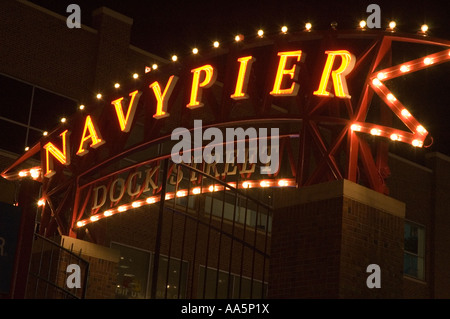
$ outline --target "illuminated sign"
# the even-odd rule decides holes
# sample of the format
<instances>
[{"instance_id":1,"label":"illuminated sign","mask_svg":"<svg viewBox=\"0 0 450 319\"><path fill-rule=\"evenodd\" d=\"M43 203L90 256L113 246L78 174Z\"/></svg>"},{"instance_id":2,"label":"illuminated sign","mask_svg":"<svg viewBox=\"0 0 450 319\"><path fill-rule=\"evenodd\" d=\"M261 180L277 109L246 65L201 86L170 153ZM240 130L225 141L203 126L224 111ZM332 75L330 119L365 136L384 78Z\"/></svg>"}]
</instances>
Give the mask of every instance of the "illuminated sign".
<instances>
[{"instance_id":1,"label":"illuminated sign","mask_svg":"<svg viewBox=\"0 0 450 319\"><path fill-rule=\"evenodd\" d=\"M351 72L355 63L355 58L350 52L343 50L325 52L328 56L321 78L318 90L313 93L319 96L329 96L330 94L327 90L327 86L330 76L334 87L334 95L339 98L349 98L345 76ZM278 67L270 94L276 96L296 96L300 88L297 78L300 67L299 63L302 61L302 50L278 52L279 60ZM198 108L203 106L202 97L202 91L212 86L216 82L218 72L214 66L207 64L191 70L192 76L189 103L185 106L190 109ZM156 100L156 111L153 116L156 120L170 116L168 112L170 98L178 80L177 76L171 75L168 80L163 91L159 82L155 81L149 85ZM130 131L136 109L143 92L136 90L129 94L129 100L127 110L125 115L122 103L126 100L124 96L111 102L114 107L120 130L125 133ZM96 124L96 120L87 114L85 121L82 135L79 142L79 148L75 155L82 156L88 153L90 148L97 148L107 142L102 137L101 133ZM59 150L55 145L49 142L44 147L46 151L45 162L45 177L50 177L54 174L52 156L64 165L70 165L70 160L68 136L70 132L66 131L62 133L63 151ZM235 91L229 98L237 100L248 99L249 95L246 91L249 79L249 73L256 60L253 56L246 56L236 59L240 66L236 81ZM341 57L341 63L337 69L333 70L335 60L337 56Z\"/></svg>"}]
</instances>

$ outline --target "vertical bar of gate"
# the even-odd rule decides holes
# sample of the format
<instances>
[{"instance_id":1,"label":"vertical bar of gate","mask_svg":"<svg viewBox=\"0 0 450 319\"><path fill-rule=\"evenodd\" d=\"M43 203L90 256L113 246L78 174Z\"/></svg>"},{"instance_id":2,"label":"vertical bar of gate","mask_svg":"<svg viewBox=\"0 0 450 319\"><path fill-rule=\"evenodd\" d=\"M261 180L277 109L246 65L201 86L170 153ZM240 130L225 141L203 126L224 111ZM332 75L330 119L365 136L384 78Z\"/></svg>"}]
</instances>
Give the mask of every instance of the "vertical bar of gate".
<instances>
[{"instance_id":1,"label":"vertical bar of gate","mask_svg":"<svg viewBox=\"0 0 450 319\"><path fill-rule=\"evenodd\" d=\"M245 196L245 212L244 216L243 235L243 239L241 255L241 259L240 276L239 289L238 298L241 299L242 278L244 263L244 255L246 239L246 226L248 207L248 196Z\"/></svg>"},{"instance_id":2,"label":"vertical bar of gate","mask_svg":"<svg viewBox=\"0 0 450 319\"><path fill-rule=\"evenodd\" d=\"M51 270L52 268L53 254L54 249L51 246L50 251L51 251L50 258L49 267L47 277L47 282L45 292L45 296L47 297L49 282L51 282L50 280Z\"/></svg>"},{"instance_id":3,"label":"vertical bar of gate","mask_svg":"<svg viewBox=\"0 0 450 319\"><path fill-rule=\"evenodd\" d=\"M228 279L227 298L230 299L232 295L232 293L233 285L230 279L232 278L231 275L232 264L233 250L235 238L234 233L235 229L236 211L238 196L238 194L236 188L233 192L234 194L234 208L232 224L231 239L230 256L229 260L228 275Z\"/></svg>"},{"instance_id":4,"label":"vertical bar of gate","mask_svg":"<svg viewBox=\"0 0 450 319\"><path fill-rule=\"evenodd\" d=\"M178 188L178 184L179 170L180 166L176 165L177 170L176 171L175 189L174 194L172 209L171 223L170 230L169 238L168 257L166 272L165 291L164 295L166 300L167 299L167 295L169 276L169 272L171 260L171 253L172 241L173 229L175 214L177 196Z\"/></svg>"},{"instance_id":5,"label":"vertical bar of gate","mask_svg":"<svg viewBox=\"0 0 450 319\"><path fill-rule=\"evenodd\" d=\"M222 210L220 227L219 238L219 243L218 252L217 263L216 278L216 282L215 297L217 300L218 296L218 290L220 262L221 248L222 241L223 225L224 217L226 194L226 185L223 190L222 205Z\"/></svg>"},{"instance_id":6,"label":"vertical bar of gate","mask_svg":"<svg viewBox=\"0 0 450 319\"><path fill-rule=\"evenodd\" d=\"M197 253L197 243L196 245L198 238L198 230L200 222L200 211L201 210L197 209L196 223L194 247L192 267L191 276L193 282L195 274L195 269ZM200 191L203 196L203 178L201 178L200 181ZM194 286L195 285L191 284L190 298L193 298L193 290ZM189 182L190 180L190 174L189 176ZM198 291L198 286L197 289Z\"/></svg>"},{"instance_id":7,"label":"vertical bar of gate","mask_svg":"<svg viewBox=\"0 0 450 319\"><path fill-rule=\"evenodd\" d=\"M210 237L212 220L213 209L213 205L214 199L213 194L212 192L211 199L211 203L209 220L208 231L207 241L205 259L205 268L203 286L203 299L205 298L206 290L206 283L208 266L209 252ZM213 180L213 182L212 187L215 188L215 184Z\"/></svg>"},{"instance_id":8,"label":"vertical bar of gate","mask_svg":"<svg viewBox=\"0 0 450 319\"><path fill-rule=\"evenodd\" d=\"M191 183L190 180L190 174L188 174L188 179L187 177L188 183L187 194L187 198L184 217L183 231L182 240L181 250L180 263L180 268L178 282L177 298L180 299L181 285L181 281L183 270L184 251L185 243L185 237L187 222L187 216L189 208L190 190Z\"/></svg>"},{"instance_id":9,"label":"vertical bar of gate","mask_svg":"<svg viewBox=\"0 0 450 319\"><path fill-rule=\"evenodd\" d=\"M162 177L163 175L161 190L161 194L159 211L157 229L154 252L153 265L152 282L150 295L152 299L156 299L157 281L158 276L160 251L161 240L162 226L162 222L164 211L165 197L166 191L166 187L168 168L168 158L164 159Z\"/></svg>"},{"instance_id":10,"label":"vertical bar of gate","mask_svg":"<svg viewBox=\"0 0 450 319\"><path fill-rule=\"evenodd\" d=\"M269 224L269 216L271 212L270 210L266 208L267 210L266 224L265 235L264 253L263 258L263 267L262 272L263 270L262 279L262 291L261 298L264 298L264 292L265 274L266 270L265 269L266 265L267 253L267 247Z\"/></svg>"},{"instance_id":11,"label":"vertical bar of gate","mask_svg":"<svg viewBox=\"0 0 450 319\"><path fill-rule=\"evenodd\" d=\"M37 296L40 279L40 273L42 265L43 254L44 248L44 244L45 242L41 240L42 243L41 248L41 252L39 261L39 265L38 270L36 276L36 284L34 297L36 297Z\"/></svg>"},{"instance_id":12,"label":"vertical bar of gate","mask_svg":"<svg viewBox=\"0 0 450 319\"><path fill-rule=\"evenodd\" d=\"M87 289L88 280L90 265L88 261L85 265L85 270L84 283L82 293L82 299L86 299Z\"/></svg>"},{"instance_id":13,"label":"vertical bar of gate","mask_svg":"<svg viewBox=\"0 0 450 319\"><path fill-rule=\"evenodd\" d=\"M257 228L258 224L259 208L260 207L259 202L256 202L257 206L256 214L255 218L254 235L253 249L252 260L252 266L251 279L250 294L250 298L253 298L253 287L254 280L255 260L255 255L257 247L257 233L258 229Z\"/></svg>"}]
</instances>

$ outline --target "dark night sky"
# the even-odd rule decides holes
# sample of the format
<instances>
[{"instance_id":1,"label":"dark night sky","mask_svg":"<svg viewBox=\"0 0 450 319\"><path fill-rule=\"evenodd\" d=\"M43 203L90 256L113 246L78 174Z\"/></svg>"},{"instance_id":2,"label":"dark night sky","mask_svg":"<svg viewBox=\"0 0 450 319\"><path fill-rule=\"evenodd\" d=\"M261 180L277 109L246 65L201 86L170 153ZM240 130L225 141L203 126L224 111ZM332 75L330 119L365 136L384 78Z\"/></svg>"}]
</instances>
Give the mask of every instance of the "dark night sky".
<instances>
[{"instance_id":1,"label":"dark night sky","mask_svg":"<svg viewBox=\"0 0 450 319\"><path fill-rule=\"evenodd\" d=\"M415 32L422 24L427 22L434 36L450 38L450 25L448 21L450 5L447 0L407 1L402 0L382 1L346 1L336 0L330 1L270 0L230 0L224 1L152 0L32 0L30 1L63 15L67 15L66 10L68 4L75 3L81 6L83 24L90 25L92 11L101 6L106 6L134 19L132 34L132 44L162 56L169 56L175 51L188 53L192 46L210 45L212 41L218 39L222 41L233 38L236 33L253 34L261 27L268 33L278 31L281 26L285 24L291 28L300 30L308 20L318 29L327 29L332 21L336 21L339 29L354 28L361 19L367 18L366 8L369 3L380 4L382 25L386 26L391 19L395 19L400 30Z\"/></svg>"},{"instance_id":2,"label":"dark night sky","mask_svg":"<svg viewBox=\"0 0 450 319\"><path fill-rule=\"evenodd\" d=\"M414 34L424 22L430 26L430 35L450 41L450 29L449 14L450 4L448 0L408 1L401 0L379 1L375 0L365 1L325 1L231 0L224 1L136 0L32 0L30 1L63 15L69 15L66 11L68 4L75 3L81 6L82 23L91 26L91 12L103 5L134 19L131 38L133 45L168 59L173 54L188 55L193 47L208 48L215 39L222 42L231 41L237 33L254 36L261 27L267 34L279 32L281 26L286 25L292 30L301 30L306 22L310 21L315 29L325 30L330 28L330 23L336 20L339 29L354 29L361 19L366 19L369 14L365 12L368 4L375 3L380 6L382 26L384 29L392 19L396 21L399 30ZM450 98L448 94L450 85L446 77L450 70L450 63L440 64L438 72L431 73L423 87L425 96L416 101L421 104L430 104L421 106L427 115L423 120L424 125L435 139L432 149L450 155L450 134L447 130L450 119Z\"/></svg>"}]
</instances>

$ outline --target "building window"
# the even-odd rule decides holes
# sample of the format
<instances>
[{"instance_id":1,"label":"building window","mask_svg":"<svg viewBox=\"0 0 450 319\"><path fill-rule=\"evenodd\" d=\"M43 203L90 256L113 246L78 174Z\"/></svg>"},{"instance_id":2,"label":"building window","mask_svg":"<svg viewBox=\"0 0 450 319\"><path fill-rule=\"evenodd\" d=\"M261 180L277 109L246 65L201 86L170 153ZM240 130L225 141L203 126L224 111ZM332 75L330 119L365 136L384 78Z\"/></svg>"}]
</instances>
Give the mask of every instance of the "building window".
<instances>
[{"instance_id":1,"label":"building window","mask_svg":"<svg viewBox=\"0 0 450 319\"><path fill-rule=\"evenodd\" d=\"M200 265L199 272L197 294L198 299L222 299L257 299L266 298L268 286L267 282L263 282L260 280L253 279L253 288L251 278L250 278L227 272L208 267L205 277L205 267Z\"/></svg>"},{"instance_id":2,"label":"building window","mask_svg":"<svg viewBox=\"0 0 450 319\"><path fill-rule=\"evenodd\" d=\"M43 135L43 131L49 131L58 125L61 116L71 116L77 109L77 102L74 100L21 81L5 75L0 74L0 95L2 98L0 110L0 126L2 129L2 137L0 140L0 149L18 154L22 154L26 146L30 147L37 143Z\"/></svg>"},{"instance_id":3,"label":"building window","mask_svg":"<svg viewBox=\"0 0 450 319\"><path fill-rule=\"evenodd\" d=\"M404 230L404 274L408 276L413 277L420 280L425 280L425 229L424 227L410 222L406 222Z\"/></svg>"},{"instance_id":4,"label":"building window","mask_svg":"<svg viewBox=\"0 0 450 319\"><path fill-rule=\"evenodd\" d=\"M117 274L115 294L116 292L116 299L149 299L152 279L152 263L154 256L152 252L116 243L111 243L111 247L120 251L120 257ZM156 294L156 298L165 298L169 299L180 298L186 298L186 288L188 269L188 262L171 257L170 259L165 256L160 255L159 262Z\"/></svg>"}]
</instances>

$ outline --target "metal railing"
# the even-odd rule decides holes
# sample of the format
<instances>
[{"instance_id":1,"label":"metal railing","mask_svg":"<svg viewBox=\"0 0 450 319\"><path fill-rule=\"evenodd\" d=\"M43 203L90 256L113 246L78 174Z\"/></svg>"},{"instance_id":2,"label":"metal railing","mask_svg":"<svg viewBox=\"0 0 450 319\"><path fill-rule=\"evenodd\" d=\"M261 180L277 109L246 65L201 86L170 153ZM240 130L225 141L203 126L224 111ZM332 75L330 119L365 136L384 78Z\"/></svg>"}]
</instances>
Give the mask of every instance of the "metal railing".
<instances>
[{"instance_id":1,"label":"metal railing","mask_svg":"<svg viewBox=\"0 0 450 319\"><path fill-rule=\"evenodd\" d=\"M172 198L160 201L158 223L152 269L152 284L150 296L154 298L263 298L267 297L268 269L270 254L270 234L273 209L269 204L252 197L247 189L239 189L200 170L184 164L178 164L172 172L176 177L176 184L163 183L161 187L161 199L166 198L166 194L175 194ZM193 171L202 177L194 187L189 177ZM169 265L159 269L159 254L167 257ZM177 272L173 271L169 263L176 258L184 262L177 262ZM168 181L168 159L165 160L163 173ZM184 178L177 178L181 169L185 170ZM172 288L176 287L185 287L184 291ZM170 242L164 242L162 238L170 238ZM202 190L210 189L204 193L197 193ZM177 195L180 189L184 190L182 194ZM175 273L180 274L178 278L173 277ZM180 278L182 273L186 278ZM195 187L197 192L192 192Z\"/></svg>"},{"instance_id":2,"label":"metal railing","mask_svg":"<svg viewBox=\"0 0 450 319\"><path fill-rule=\"evenodd\" d=\"M34 238L32 253L30 260L26 294L26 299L84 299L86 296L87 282L89 274L89 262L84 259L73 251L73 244L70 249L63 247L63 243L60 244L35 233ZM79 265L81 288L69 288L67 284L68 275L72 274L67 272L67 266L74 264Z\"/></svg>"}]
</instances>

